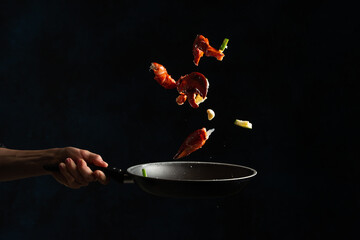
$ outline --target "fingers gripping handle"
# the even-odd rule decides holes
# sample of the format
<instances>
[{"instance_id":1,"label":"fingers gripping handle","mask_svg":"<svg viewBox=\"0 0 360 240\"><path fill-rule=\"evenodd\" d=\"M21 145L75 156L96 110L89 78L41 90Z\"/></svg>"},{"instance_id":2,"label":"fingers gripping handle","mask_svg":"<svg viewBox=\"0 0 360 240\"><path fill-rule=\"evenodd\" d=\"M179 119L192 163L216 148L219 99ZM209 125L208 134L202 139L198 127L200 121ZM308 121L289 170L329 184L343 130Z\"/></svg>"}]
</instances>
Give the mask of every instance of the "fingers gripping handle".
<instances>
[{"instance_id":1,"label":"fingers gripping handle","mask_svg":"<svg viewBox=\"0 0 360 240\"><path fill-rule=\"evenodd\" d=\"M121 183L124 183L124 172L120 169L112 167L106 167L108 168L103 167L99 167L94 165L88 165L92 171L98 170L103 171L107 178L108 177L109 177L114 180Z\"/></svg>"},{"instance_id":2,"label":"fingers gripping handle","mask_svg":"<svg viewBox=\"0 0 360 240\"><path fill-rule=\"evenodd\" d=\"M103 172L108 177L109 177L114 180L121 183L132 183L133 181L128 175L128 174L124 172L120 169L113 167L100 167L90 164L88 166L92 171L99 170ZM59 169L58 165L45 165L44 168L45 170L53 172L57 172L60 170Z\"/></svg>"}]
</instances>

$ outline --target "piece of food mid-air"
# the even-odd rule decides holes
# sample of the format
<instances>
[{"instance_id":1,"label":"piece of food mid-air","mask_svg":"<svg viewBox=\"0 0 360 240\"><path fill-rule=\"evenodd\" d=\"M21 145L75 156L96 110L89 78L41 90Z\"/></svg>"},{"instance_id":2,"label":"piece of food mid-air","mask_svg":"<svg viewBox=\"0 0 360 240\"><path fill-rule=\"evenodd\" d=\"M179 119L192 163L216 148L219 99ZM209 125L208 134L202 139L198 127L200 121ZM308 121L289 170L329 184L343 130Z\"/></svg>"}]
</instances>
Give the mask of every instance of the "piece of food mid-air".
<instances>
[{"instance_id":1,"label":"piece of food mid-air","mask_svg":"<svg viewBox=\"0 0 360 240\"><path fill-rule=\"evenodd\" d=\"M201 57L205 56L210 57L215 57L217 60L222 61L223 57L225 56L223 52L225 49L229 40L230 39L225 39L219 50L216 49L209 44L209 40L202 35L197 35L193 44L193 48L192 52L193 52L194 59L193 61L196 66L198 66Z\"/></svg>"},{"instance_id":2,"label":"piece of food mid-air","mask_svg":"<svg viewBox=\"0 0 360 240\"><path fill-rule=\"evenodd\" d=\"M216 129L211 129L207 131L206 132L206 128L202 128L195 131L188 136L182 144L173 159L179 159L189 155L190 154L203 146L211 134Z\"/></svg>"},{"instance_id":3,"label":"piece of food mid-air","mask_svg":"<svg viewBox=\"0 0 360 240\"><path fill-rule=\"evenodd\" d=\"M225 38L222 43L219 49L219 51L223 52L227 47L227 45L229 41L229 39L227 38Z\"/></svg>"},{"instance_id":4,"label":"piece of food mid-air","mask_svg":"<svg viewBox=\"0 0 360 240\"><path fill-rule=\"evenodd\" d=\"M215 112L211 109L207 109L207 112L208 120L212 120L215 116Z\"/></svg>"},{"instance_id":5,"label":"piece of food mid-air","mask_svg":"<svg viewBox=\"0 0 360 240\"><path fill-rule=\"evenodd\" d=\"M209 85L209 83L206 77L202 74L198 72L193 72L191 73L186 75L179 78L177 82L177 89L180 95L184 95L186 96L181 96L181 99L177 99L177 104L182 105L186 99L187 99L191 107L196 108L200 107L199 106L198 102L199 103L206 99L207 94ZM201 98L197 97L200 96ZM195 100L198 99L198 101Z\"/></svg>"},{"instance_id":6,"label":"piece of food mid-air","mask_svg":"<svg viewBox=\"0 0 360 240\"><path fill-rule=\"evenodd\" d=\"M176 83L174 79L168 74L166 69L163 65L153 62L150 66L150 70L154 70L153 71L155 75L154 79L162 86L166 89L172 89L176 88Z\"/></svg>"},{"instance_id":7,"label":"piece of food mid-air","mask_svg":"<svg viewBox=\"0 0 360 240\"><path fill-rule=\"evenodd\" d=\"M178 105L182 105L187 99L190 105L190 106L194 108L198 108L200 103L205 100L208 92L209 83L206 77L202 74L198 72L193 72L184 76L182 76L176 81L168 74L166 69L163 65L153 62L150 67L150 71L152 69L155 75L154 79L162 86L166 89L172 89L176 88L180 94L177 98L176 101Z\"/></svg>"},{"instance_id":8,"label":"piece of food mid-air","mask_svg":"<svg viewBox=\"0 0 360 240\"><path fill-rule=\"evenodd\" d=\"M245 128L252 129L252 124L248 121L240 120L236 119L234 123L235 125Z\"/></svg>"}]
</instances>

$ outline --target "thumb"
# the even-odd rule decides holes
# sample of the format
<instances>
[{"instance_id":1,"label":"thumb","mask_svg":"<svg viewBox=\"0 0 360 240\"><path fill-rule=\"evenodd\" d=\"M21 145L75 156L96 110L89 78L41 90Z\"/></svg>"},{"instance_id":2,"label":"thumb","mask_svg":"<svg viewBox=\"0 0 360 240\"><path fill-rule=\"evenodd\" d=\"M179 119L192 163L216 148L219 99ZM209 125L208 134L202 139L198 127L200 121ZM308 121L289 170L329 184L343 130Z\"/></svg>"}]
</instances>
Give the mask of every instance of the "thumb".
<instances>
[{"instance_id":1,"label":"thumb","mask_svg":"<svg viewBox=\"0 0 360 240\"><path fill-rule=\"evenodd\" d=\"M96 156L95 158L94 156L93 163L95 165L101 167L108 167L108 163L105 162L100 155L95 154Z\"/></svg>"},{"instance_id":2,"label":"thumb","mask_svg":"<svg viewBox=\"0 0 360 240\"><path fill-rule=\"evenodd\" d=\"M83 151L82 154L84 160L88 163L101 167L107 167L108 165L109 164L105 162L99 154L97 154L87 151Z\"/></svg>"}]
</instances>

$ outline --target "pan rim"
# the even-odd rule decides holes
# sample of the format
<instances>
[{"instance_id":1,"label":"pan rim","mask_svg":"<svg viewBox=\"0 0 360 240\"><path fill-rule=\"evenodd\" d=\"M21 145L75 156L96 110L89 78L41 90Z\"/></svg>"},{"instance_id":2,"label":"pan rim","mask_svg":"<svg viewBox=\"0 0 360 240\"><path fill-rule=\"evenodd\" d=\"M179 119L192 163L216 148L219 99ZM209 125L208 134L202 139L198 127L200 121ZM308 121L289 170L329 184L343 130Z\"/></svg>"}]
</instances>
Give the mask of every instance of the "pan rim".
<instances>
[{"instance_id":1,"label":"pan rim","mask_svg":"<svg viewBox=\"0 0 360 240\"><path fill-rule=\"evenodd\" d=\"M164 162L153 162L149 163L139 164L132 166L127 169L127 173L133 176L139 177L145 179L149 179L165 181L184 182L218 182L233 181L246 180L251 178L257 175L257 171L253 168L241 165L229 163L214 162L202 161L168 161ZM247 176L230 178L212 179L177 179L153 177L145 177L142 175L131 173L131 170L141 167L145 167L148 165L157 165L170 164L168 163L180 164L184 163L189 164L205 164L218 165L234 167L240 168L244 168L249 170L253 173Z\"/></svg>"}]
</instances>

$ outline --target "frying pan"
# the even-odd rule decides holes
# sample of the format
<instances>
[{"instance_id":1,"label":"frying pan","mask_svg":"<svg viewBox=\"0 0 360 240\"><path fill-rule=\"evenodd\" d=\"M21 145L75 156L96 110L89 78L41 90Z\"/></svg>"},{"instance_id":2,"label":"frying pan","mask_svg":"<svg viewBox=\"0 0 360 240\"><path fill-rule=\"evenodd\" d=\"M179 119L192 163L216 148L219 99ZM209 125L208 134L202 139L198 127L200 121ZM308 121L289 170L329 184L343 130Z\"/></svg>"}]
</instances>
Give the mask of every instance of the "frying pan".
<instances>
[{"instance_id":1,"label":"frying pan","mask_svg":"<svg viewBox=\"0 0 360 240\"><path fill-rule=\"evenodd\" d=\"M187 198L203 198L224 197L233 195L241 191L248 181L254 177L257 173L255 169L239 165L232 164L211 162L172 161L170 162L159 162L142 164L130 167L125 171L112 167L103 168L92 165L88 166L93 170L100 170L104 172L106 176L121 183L135 183L145 192L158 196L164 197ZM142 169L145 169L147 176L143 176ZM56 170L53 168L51 169L47 168L47 170Z\"/></svg>"},{"instance_id":2,"label":"frying pan","mask_svg":"<svg viewBox=\"0 0 360 240\"><path fill-rule=\"evenodd\" d=\"M233 195L241 191L248 181L257 174L256 170L248 167L238 165L222 163L210 162L173 161L171 162L159 162L142 164L130 167L125 173L120 169L110 167L104 168L91 166L93 170L100 169L109 177L121 183L129 183L134 182L145 192L158 196L164 197L187 198L200 198L223 197ZM142 169L145 169L147 176L143 177Z\"/></svg>"}]
</instances>

